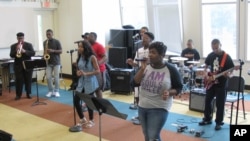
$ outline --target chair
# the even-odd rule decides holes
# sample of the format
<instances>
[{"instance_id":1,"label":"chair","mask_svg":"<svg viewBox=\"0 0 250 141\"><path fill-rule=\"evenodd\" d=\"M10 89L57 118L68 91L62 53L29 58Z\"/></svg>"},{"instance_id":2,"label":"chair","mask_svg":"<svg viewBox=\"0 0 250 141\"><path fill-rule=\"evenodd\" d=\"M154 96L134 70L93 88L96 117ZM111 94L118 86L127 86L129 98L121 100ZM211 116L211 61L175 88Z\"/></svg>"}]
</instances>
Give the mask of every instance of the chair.
<instances>
[{"instance_id":1,"label":"chair","mask_svg":"<svg viewBox=\"0 0 250 141\"><path fill-rule=\"evenodd\" d=\"M240 102L240 100L242 101L243 113L244 119L246 119L245 115L246 115L245 111L244 98L244 92L245 82L244 78L238 76L234 76L230 78L229 77L228 84L228 85L226 89L227 95L226 99L226 103L231 103L230 108L231 112L230 110L230 125L232 122L232 118L233 108L236 107L237 110L240 107L235 106L234 107L234 103ZM240 89L239 86L239 82L240 84ZM238 93L239 95L239 100L238 97Z\"/></svg>"}]
</instances>

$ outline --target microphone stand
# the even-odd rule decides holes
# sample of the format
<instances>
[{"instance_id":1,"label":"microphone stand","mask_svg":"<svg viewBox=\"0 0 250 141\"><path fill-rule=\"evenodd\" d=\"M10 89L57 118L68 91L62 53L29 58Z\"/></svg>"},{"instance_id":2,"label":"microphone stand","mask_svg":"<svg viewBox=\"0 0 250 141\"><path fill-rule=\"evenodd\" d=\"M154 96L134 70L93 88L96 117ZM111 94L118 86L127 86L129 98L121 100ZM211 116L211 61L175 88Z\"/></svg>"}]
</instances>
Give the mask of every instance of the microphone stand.
<instances>
[{"instance_id":1,"label":"microphone stand","mask_svg":"<svg viewBox=\"0 0 250 141\"><path fill-rule=\"evenodd\" d=\"M129 107L129 108L134 110L138 109L138 102L137 104L138 101L136 100L135 91L137 90L135 90L137 87L138 91L138 98L139 96L139 87L140 86L136 87L133 85L134 95L134 103L132 103ZM136 73L136 67L133 66L133 77ZM139 56L138 51L139 48L137 48L136 52L137 56L134 57L134 58ZM134 52L134 46L135 46L134 44L132 49ZM135 38L133 38L134 42L135 45L135 40L136 42ZM137 61L137 64L139 64L139 61Z\"/></svg>"},{"instance_id":2,"label":"microphone stand","mask_svg":"<svg viewBox=\"0 0 250 141\"><path fill-rule=\"evenodd\" d=\"M73 98L72 96L73 100L73 109L74 121L74 125L76 125L76 121L75 108L75 103L74 105L75 101L74 103L75 90L72 90L72 94ZM72 65L73 63L73 59L72 55L73 53L76 49L72 50L66 52L69 53L70 53L71 63L71 68L72 72L71 72L73 75L73 69Z\"/></svg>"},{"instance_id":3,"label":"microphone stand","mask_svg":"<svg viewBox=\"0 0 250 141\"><path fill-rule=\"evenodd\" d=\"M239 71L239 79L238 88L237 103L236 116L235 125L237 125L238 121L238 117L239 103L240 93L241 89L240 91L241 87L241 83L240 79L241 81L242 71L242 67L244 64L244 63L240 58L239 60L240 64Z\"/></svg>"}]
</instances>

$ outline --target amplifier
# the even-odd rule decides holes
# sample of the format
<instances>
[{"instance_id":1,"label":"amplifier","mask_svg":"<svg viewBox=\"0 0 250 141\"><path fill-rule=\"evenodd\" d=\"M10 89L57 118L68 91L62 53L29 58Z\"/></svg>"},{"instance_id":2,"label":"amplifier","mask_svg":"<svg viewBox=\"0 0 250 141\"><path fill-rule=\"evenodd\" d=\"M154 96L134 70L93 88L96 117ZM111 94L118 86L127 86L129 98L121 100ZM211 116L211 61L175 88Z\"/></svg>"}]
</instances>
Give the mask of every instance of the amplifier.
<instances>
[{"instance_id":1,"label":"amplifier","mask_svg":"<svg viewBox=\"0 0 250 141\"><path fill-rule=\"evenodd\" d=\"M200 112L204 112L205 106L205 97L206 93L205 89L201 88L194 88L196 89L192 89L190 92L189 103L189 109L192 110ZM215 100L212 101L213 107L213 112L214 110L215 104Z\"/></svg>"},{"instance_id":2,"label":"amplifier","mask_svg":"<svg viewBox=\"0 0 250 141\"><path fill-rule=\"evenodd\" d=\"M133 71L134 73L133 69L111 69L110 72L110 86L111 92L122 93L131 93L132 89L131 84L131 82L133 78Z\"/></svg>"},{"instance_id":3,"label":"amplifier","mask_svg":"<svg viewBox=\"0 0 250 141\"><path fill-rule=\"evenodd\" d=\"M206 93L205 90L201 89L194 89L190 91L189 105L189 109L192 110L200 112L204 112L205 104L205 97Z\"/></svg>"}]
</instances>

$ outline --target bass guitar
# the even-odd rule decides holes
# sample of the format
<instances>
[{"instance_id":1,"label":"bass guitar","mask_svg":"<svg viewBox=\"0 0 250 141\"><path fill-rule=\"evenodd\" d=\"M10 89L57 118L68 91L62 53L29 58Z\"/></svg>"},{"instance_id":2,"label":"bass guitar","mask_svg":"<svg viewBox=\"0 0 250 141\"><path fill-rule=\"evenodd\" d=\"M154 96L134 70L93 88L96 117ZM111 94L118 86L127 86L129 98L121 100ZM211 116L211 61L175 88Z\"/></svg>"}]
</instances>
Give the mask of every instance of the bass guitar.
<instances>
[{"instance_id":1,"label":"bass guitar","mask_svg":"<svg viewBox=\"0 0 250 141\"><path fill-rule=\"evenodd\" d=\"M205 77L204 80L204 86L207 90L211 88L216 82L217 78L218 78L224 75L224 74L229 72L233 70L237 70L241 67L239 66L235 66L231 68L220 73L216 74L212 73L208 73L208 77Z\"/></svg>"}]
</instances>

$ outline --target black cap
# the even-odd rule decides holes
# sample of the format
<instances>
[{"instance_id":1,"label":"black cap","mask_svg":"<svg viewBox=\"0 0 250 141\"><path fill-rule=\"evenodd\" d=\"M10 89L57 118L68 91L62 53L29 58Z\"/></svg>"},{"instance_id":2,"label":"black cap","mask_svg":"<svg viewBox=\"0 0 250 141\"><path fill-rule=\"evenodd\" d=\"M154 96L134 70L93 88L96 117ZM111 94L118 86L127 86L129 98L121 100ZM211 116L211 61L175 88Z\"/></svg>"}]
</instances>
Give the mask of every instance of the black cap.
<instances>
[{"instance_id":1,"label":"black cap","mask_svg":"<svg viewBox=\"0 0 250 141\"><path fill-rule=\"evenodd\" d=\"M213 39L211 43L212 44L221 44L219 39Z\"/></svg>"},{"instance_id":2,"label":"black cap","mask_svg":"<svg viewBox=\"0 0 250 141\"><path fill-rule=\"evenodd\" d=\"M82 37L83 38L85 38L90 34L87 32L83 34Z\"/></svg>"},{"instance_id":3,"label":"black cap","mask_svg":"<svg viewBox=\"0 0 250 141\"><path fill-rule=\"evenodd\" d=\"M148 37L152 40L154 40L154 34L150 32L146 32L143 34L147 34L145 35L150 36Z\"/></svg>"},{"instance_id":4,"label":"black cap","mask_svg":"<svg viewBox=\"0 0 250 141\"><path fill-rule=\"evenodd\" d=\"M24 33L20 32L15 35L18 37L23 37L24 35Z\"/></svg>"}]
</instances>

